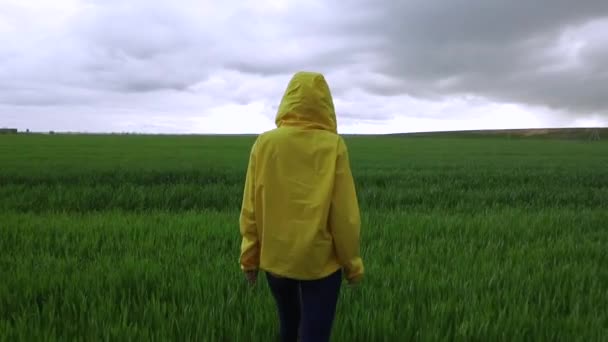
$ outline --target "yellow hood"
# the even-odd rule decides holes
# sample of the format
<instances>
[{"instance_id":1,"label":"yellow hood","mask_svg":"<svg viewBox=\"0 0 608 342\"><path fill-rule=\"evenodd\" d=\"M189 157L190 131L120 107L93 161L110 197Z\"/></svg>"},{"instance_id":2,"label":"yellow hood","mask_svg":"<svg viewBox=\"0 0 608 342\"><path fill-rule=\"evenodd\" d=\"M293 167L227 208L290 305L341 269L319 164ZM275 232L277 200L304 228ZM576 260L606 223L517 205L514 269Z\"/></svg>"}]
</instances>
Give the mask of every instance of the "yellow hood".
<instances>
[{"instance_id":1,"label":"yellow hood","mask_svg":"<svg viewBox=\"0 0 608 342\"><path fill-rule=\"evenodd\" d=\"M286 126L295 126L309 128L326 130L337 134L337 125L335 111L332 96L328 85L323 75L319 73L311 72L297 72L292 78L289 83L281 101L275 121L277 127Z\"/></svg>"}]
</instances>

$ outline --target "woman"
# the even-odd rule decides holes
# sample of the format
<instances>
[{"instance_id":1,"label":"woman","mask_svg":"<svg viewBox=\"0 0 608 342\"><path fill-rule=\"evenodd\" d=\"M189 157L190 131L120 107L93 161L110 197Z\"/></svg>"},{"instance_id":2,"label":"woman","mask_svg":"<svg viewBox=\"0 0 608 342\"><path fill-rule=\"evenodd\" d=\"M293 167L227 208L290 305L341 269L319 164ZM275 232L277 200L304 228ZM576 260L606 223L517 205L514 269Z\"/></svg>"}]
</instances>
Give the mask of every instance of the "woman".
<instances>
[{"instance_id":1,"label":"woman","mask_svg":"<svg viewBox=\"0 0 608 342\"><path fill-rule=\"evenodd\" d=\"M358 283L363 278L364 268L359 252L360 216L355 187L351 172L347 148L344 141L337 133L336 119L331 93L322 73L298 72L291 79L284 94L275 120L277 128L259 135L251 150L244 191L240 220L241 244L240 265L250 283L254 284L259 270L263 270L276 303L280 321L280 335L282 341L326 341L330 338L342 277L350 284Z\"/></svg>"}]
</instances>

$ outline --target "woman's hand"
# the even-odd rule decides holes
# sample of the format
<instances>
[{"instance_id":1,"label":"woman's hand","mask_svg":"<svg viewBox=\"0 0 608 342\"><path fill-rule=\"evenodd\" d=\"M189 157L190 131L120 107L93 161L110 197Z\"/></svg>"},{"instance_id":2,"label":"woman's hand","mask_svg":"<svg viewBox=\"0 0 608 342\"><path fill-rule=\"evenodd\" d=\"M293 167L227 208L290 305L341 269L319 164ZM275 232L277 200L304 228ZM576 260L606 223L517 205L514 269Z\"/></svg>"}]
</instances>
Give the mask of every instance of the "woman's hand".
<instances>
[{"instance_id":1,"label":"woman's hand","mask_svg":"<svg viewBox=\"0 0 608 342\"><path fill-rule=\"evenodd\" d=\"M247 281L251 286L255 285L257 280L258 270L253 270L249 271L245 271L245 277Z\"/></svg>"}]
</instances>

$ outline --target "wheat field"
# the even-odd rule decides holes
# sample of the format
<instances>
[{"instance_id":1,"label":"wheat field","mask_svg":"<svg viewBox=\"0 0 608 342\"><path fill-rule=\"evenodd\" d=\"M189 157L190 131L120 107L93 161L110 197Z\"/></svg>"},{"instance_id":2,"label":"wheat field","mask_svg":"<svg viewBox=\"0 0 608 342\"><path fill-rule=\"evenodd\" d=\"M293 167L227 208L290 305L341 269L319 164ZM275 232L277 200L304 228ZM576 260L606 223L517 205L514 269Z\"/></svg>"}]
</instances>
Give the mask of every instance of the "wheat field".
<instances>
[{"instance_id":1,"label":"wheat field","mask_svg":"<svg viewBox=\"0 0 608 342\"><path fill-rule=\"evenodd\" d=\"M545 341L606 341L608 337L608 142L602 141L463 136L408 137L404 136L346 136L361 208L362 224L361 246L367 274L359 288L342 288L333 335L333 341ZM238 218L248 153L255 136L0 135L0 341L118 340L273 341L279 325L271 297L263 276L255 287L247 287L238 266L239 241Z\"/></svg>"}]
</instances>

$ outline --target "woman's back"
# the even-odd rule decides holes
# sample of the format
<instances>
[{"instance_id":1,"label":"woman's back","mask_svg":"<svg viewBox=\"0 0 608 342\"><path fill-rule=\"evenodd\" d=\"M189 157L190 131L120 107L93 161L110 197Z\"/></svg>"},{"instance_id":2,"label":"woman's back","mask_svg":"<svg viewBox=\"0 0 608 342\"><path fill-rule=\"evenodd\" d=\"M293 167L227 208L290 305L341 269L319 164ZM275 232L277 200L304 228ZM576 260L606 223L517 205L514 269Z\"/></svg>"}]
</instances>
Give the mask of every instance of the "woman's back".
<instances>
[{"instance_id":1,"label":"woman's back","mask_svg":"<svg viewBox=\"0 0 608 342\"><path fill-rule=\"evenodd\" d=\"M244 237L242 246L241 265L243 269L261 269L285 277L307 280L322 278L344 267L348 278L354 280L363 275L363 265L359 255L358 245L360 218L357 200L349 164L347 148L342 138L337 134L335 113L329 89L322 75L313 73L298 73L293 77L282 100L276 120L277 128L260 135L252 147L241 215L241 231Z\"/></svg>"}]
</instances>

